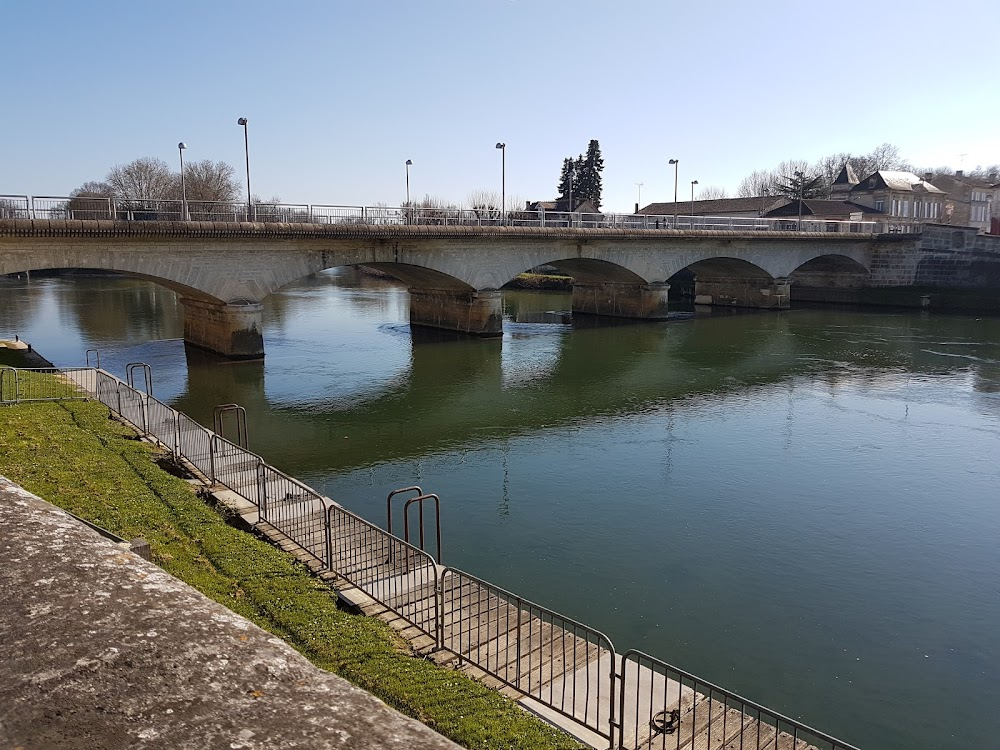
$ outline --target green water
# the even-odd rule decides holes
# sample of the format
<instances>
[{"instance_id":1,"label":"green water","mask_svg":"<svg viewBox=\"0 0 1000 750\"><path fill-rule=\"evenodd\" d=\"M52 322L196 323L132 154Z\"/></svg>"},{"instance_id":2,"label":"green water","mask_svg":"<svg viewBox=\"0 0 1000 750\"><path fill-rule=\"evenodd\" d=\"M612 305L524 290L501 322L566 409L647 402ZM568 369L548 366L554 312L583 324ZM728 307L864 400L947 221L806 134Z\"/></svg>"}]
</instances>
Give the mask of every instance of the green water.
<instances>
[{"instance_id":1,"label":"green water","mask_svg":"<svg viewBox=\"0 0 1000 750\"><path fill-rule=\"evenodd\" d=\"M865 748L994 747L1000 726L993 709L1000 696L1000 484L1000 319L818 310L700 317L666 323L601 327L517 321L559 321L569 299L560 294L509 293L504 337L483 341L410 335L404 289L347 271L308 278L265 302L266 362L231 364L184 349L179 305L169 291L130 279L75 277L0 281L0 338L19 334L57 364L80 364L87 348L100 348L104 367L121 374L126 363L143 360L154 366L156 395L210 425L213 406L236 400L247 408L252 447L270 462L382 524L388 490L415 483L443 496L444 560L607 632L619 651L638 648Z\"/></svg>"}]
</instances>

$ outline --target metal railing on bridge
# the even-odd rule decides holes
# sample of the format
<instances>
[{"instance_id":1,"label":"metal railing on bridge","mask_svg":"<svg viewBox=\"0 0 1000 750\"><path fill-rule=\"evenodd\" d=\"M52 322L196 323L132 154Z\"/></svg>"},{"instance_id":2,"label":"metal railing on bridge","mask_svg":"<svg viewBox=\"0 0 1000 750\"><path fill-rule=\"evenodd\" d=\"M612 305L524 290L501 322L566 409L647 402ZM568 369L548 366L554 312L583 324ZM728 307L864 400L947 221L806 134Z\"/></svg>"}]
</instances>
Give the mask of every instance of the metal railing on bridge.
<instances>
[{"instance_id":1,"label":"metal railing on bridge","mask_svg":"<svg viewBox=\"0 0 1000 750\"><path fill-rule=\"evenodd\" d=\"M892 231L893 225L888 222L825 220L807 218L762 218L750 216L688 216L515 210L502 211L496 208L349 206L314 204L240 203L188 200L187 213L191 221L233 223L247 222L297 224L392 226L416 226L517 227L641 230L801 231L815 233L852 233L867 234ZM139 221L184 221L184 203L180 200L129 200L110 197L0 195L0 219Z\"/></svg>"},{"instance_id":2,"label":"metal railing on bridge","mask_svg":"<svg viewBox=\"0 0 1000 750\"><path fill-rule=\"evenodd\" d=\"M586 741L616 750L664 750L687 747L736 748L743 750L853 750L857 748L640 652L617 653L610 639L599 631L453 567L443 567L424 549L422 524L419 548L366 520L267 463L246 446L245 429L237 445L152 396L152 374L139 362L128 368L143 367L146 374L144 392L97 367L28 369L0 368L0 405L63 399L95 398L145 436L154 439L208 485L223 485L256 507L260 523L279 531L324 568L336 574L413 626L434 650L448 652L516 690L530 709L538 706L581 729ZM408 503L432 497L415 486L392 493L387 500L390 520L392 495L417 492Z\"/></svg>"}]
</instances>

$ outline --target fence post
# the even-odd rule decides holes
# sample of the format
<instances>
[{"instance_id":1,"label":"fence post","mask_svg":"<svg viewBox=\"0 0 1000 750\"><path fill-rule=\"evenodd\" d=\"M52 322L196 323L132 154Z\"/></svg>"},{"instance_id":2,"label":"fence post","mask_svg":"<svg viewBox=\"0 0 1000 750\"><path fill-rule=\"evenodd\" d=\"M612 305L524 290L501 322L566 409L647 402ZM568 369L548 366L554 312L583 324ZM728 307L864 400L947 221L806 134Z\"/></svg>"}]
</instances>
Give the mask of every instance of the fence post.
<instances>
[{"instance_id":1,"label":"fence post","mask_svg":"<svg viewBox=\"0 0 1000 750\"><path fill-rule=\"evenodd\" d=\"M443 575L438 574L437 566L434 567L435 583L435 628L436 650L441 650L444 648L443 643L443 621L444 617L443 596Z\"/></svg>"},{"instance_id":2,"label":"fence post","mask_svg":"<svg viewBox=\"0 0 1000 750\"><path fill-rule=\"evenodd\" d=\"M521 599L517 598L517 615L516 638L516 659L515 664L517 665L515 673L516 685L519 689L520 685L520 677L521 671L520 667L521 659L522 614Z\"/></svg>"},{"instance_id":3,"label":"fence post","mask_svg":"<svg viewBox=\"0 0 1000 750\"><path fill-rule=\"evenodd\" d=\"M267 516L267 504L266 483L264 466L263 462L258 464L257 478L258 486L258 521L266 520Z\"/></svg>"},{"instance_id":4,"label":"fence post","mask_svg":"<svg viewBox=\"0 0 1000 750\"><path fill-rule=\"evenodd\" d=\"M324 514L325 518L325 529L326 555L326 566L329 571L333 571L332 535L330 516L333 506L328 506Z\"/></svg>"},{"instance_id":5,"label":"fence post","mask_svg":"<svg viewBox=\"0 0 1000 750\"><path fill-rule=\"evenodd\" d=\"M216 484L215 450L215 442L217 436L213 433L210 438L209 445L210 471L210 479L212 485Z\"/></svg>"}]
</instances>

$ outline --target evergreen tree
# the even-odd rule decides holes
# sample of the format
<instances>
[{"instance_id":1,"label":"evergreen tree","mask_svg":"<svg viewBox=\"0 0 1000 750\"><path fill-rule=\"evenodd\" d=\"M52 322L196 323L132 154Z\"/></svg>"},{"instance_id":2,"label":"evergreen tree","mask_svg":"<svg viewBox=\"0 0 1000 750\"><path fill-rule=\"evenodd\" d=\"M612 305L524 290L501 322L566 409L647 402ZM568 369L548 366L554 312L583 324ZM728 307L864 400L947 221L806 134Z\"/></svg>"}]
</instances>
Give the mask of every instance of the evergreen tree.
<instances>
[{"instance_id":1,"label":"evergreen tree","mask_svg":"<svg viewBox=\"0 0 1000 750\"><path fill-rule=\"evenodd\" d=\"M778 195L794 200L801 198L818 198L826 194L827 190L822 174L810 177L809 175L800 173L789 176L785 175L775 180L773 188Z\"/></svg>"},{"instance_id":2,"label":"evergreen tree","mask_svg":"<svg viewBox=\"0 0 1000 750\"><path fill-rule=\"evenodd\" d=\"M584 200L590 200L596 208L600 207L602 188L602 180L601 173L604 167L598 140L590 140L586 155L578 155L575 159L568 157L563 160L557 192L561 200L568 200L570 191L570 172L573 171L572 186L573 203L577 204Z\"/></svg>"},{"instance_id":3,"label":"evergreen tree","mask_svg":"<svg viewBox=\"0 0 1000 750\"><path fill-rule=\"evenodd\" d=\"M579 195L581 199L589 199L598 210L601 204L602 184L602 173L604 165L598 140L592 138L588 145L586 155L583 159L578 171L580 187Z\"/></svg>"},{"instance_id":4,"label":"evergreen tree","mask_svg":"<svg viewBox=\"0 0 1000 750\"><path fill-rule=\"evenodd\" d=\"M575 167L573 158L566 157L563 161L557 191L559 199L568 199L571 179L570 174ZM576 188L575 177L573 187L575 193Z\"/></svg>"}]
</instances>

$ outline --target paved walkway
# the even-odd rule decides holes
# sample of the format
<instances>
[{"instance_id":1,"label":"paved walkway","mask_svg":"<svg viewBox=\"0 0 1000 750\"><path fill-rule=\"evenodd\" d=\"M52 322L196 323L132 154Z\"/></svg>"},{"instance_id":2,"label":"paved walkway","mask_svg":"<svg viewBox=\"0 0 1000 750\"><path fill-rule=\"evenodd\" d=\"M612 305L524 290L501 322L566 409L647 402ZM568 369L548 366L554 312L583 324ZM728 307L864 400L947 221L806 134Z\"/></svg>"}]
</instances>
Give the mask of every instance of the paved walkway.
<instances>
[{"instance_id":1,"label":"paved walkway","mask_svg":"<svg viewBox=\"0 0 1000 750\"><path fill-rule=\"evenodd\" d=\"M316 668L286 644L135 555L122 549L56 508L0 476L0 664L0 748L147 750L155 748L224 748L228 750L359 748L457 748L454 744L336 676Z\"/></svg>"}]
</instances>

